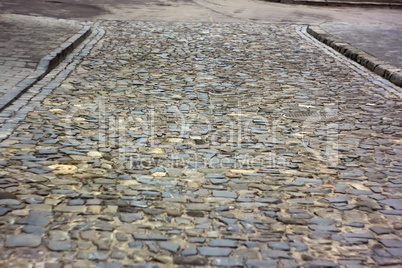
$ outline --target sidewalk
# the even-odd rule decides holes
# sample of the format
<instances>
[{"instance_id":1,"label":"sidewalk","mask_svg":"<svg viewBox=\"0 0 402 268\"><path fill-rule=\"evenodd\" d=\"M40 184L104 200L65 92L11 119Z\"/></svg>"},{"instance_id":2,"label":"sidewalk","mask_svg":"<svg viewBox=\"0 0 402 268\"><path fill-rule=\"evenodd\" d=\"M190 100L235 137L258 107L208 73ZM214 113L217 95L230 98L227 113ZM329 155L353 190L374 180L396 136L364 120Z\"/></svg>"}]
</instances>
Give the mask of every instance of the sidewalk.
<instances>
[{"instance_id":1,"label":"sidewalk","mask_svg":"<svg viewBox=\"0 0 402 268\"><path fill-rule=\"evenodd\" d=\"M74 36L83 29L83 25L75 21L29 16L9 14L0 14L0 21L0 111L14 99L57 64L65 55L68 51L68 47L78 40L79 36Z\"/></svg>"},{"instance_id":2,"label":"sidewalk","mask_svg":"<svg viewBox=\"0 0 402 268\"><path fill-rule=\"evenodd\" d=\"M354 24L338 22L330 22L315 26L310 26L309 33L322 42L330 46L334 49L362 65L381 76L382 76L398 86L402 86L402 28L394 25L364 24Z\"/></svg>"}]
</instances>

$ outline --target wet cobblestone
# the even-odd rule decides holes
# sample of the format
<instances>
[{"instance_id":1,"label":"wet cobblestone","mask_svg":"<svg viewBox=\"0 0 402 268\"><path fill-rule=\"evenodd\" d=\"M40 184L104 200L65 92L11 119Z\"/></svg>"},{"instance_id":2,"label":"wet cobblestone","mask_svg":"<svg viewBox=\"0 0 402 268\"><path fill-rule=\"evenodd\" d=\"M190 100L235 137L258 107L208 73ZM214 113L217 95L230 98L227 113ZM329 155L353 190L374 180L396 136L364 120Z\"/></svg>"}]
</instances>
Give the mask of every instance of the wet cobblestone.
<instances>
[{"instance_id":1,"label":"wet cobblestone","mask_svg":"<svg viewBox=\"0 0 402 268\"><path fill-rule=\"evenodd\" d=\"M72 267L164 267L179 266L268 267L371 267L401 264L401 180L401 100L386 88L391 86L328 55L299 34L294 25L224 24L194 24L109 21L97 26L106 30L106 34L66 79L38 105L34 103L31 111L0 144L0 185L4 198L0 199L0 257L8 267L29 267L28 263L48 267ZM327 113L326 120L317 120L317 113ZM302 119L283 116L299 114L308 115Z\"/></svg>"}]
</instances>

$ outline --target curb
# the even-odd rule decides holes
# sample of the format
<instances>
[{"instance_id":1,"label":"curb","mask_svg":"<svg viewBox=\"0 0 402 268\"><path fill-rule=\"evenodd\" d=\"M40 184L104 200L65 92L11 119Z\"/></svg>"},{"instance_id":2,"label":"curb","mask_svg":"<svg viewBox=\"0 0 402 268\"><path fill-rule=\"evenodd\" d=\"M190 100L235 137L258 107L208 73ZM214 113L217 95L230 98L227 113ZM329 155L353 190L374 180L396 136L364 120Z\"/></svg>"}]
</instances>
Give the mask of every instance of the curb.
<instances>
[{"instance_id":1,"label":"curb","mask_svg":"<svg viewBox=\"0 0 402 268\"><path fill-rule=\"evenodd\" d=\"M402 9L402 3L396 3L368 2L354 2L352 1L348 2L342 1L320 0L266 0L264 1L286 4L296 4L303 5L320 6L343 7L355 7L378 8L385 8L398 9Z\"/></svg>"},{"instance_id":2,"label":"curb","mask_svg":"<svg viewBox=\"0 0 402 268\"><path fill-rule=\"evenodd\" d=\"M318 26L308 26L307 31L308 33L321 42L329 46L335 50L372 71L377 74L383 77L391 82L396 85L402 87L402 69L392 65L373 56L359 49L354 47L348 43L346 43L342 40L332 36Z\"/></svg>"},{"instance_id":3,"label":"curb","mask_svg":"<svg viewBox=\"0 0 402 268\"><path fill-rule=\"evenodd\" d=\"M8 92L0 98L0 112L2 111L31 87L39 81L53 69L71 53L91 32L91 26L87 25L83 25L83 28L74 35L67 40L62 44L55 50L41 59L37 67L34 72L22 81L17 84L14 89Z\"/></svg>"}]
</instances>

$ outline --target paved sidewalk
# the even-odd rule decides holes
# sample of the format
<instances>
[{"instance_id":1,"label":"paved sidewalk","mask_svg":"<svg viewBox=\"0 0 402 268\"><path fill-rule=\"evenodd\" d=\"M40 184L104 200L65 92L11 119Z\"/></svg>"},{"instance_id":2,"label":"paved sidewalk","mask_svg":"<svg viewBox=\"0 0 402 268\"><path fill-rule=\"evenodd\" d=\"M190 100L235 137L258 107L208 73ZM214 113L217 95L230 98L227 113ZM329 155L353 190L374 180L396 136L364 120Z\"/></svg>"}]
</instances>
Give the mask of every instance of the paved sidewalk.
<instances>
[{"instance_id":1,"label":"paved sidewalk","mask_svg":"<svg viewBox=\"0 0 402 268\"><path fill-rule=\"evenodd\" d=\"M80 23L75 21L55 19L51 18L18 15L6 14L0 14L0 98L5 94L11 90L20 82L35 71L40 60L60 46L64 42L79 31L83 27Z\"/></svg>"},{"instance_id":2,"label":"paved sidewalk","mask_svg":"<svg viewBox=\"0 0 402 268\"><path fill-rule=\"evenodd\" d=\"M320 27L332 35L336 37L340 38L358 48L372 55L397 67L402 68L402 29L400 26L392 25L379 25L374 23L370 24L356 24L336 22L330 22L320 25ZM401 15L402 17L402 10Z\"/></svg>"},{"instance_id":3,"label":"paved sidewalk","mask_svg":"<svg viewBox=\"0 0 402 268\"><path fill-rule=\"evenodd\" d=\"M319 26L309 26L308 32L317 39L344 55L360 64L375 73L383 77L398 86L402 86L402 30L395 25L361 24L356 24L331 22L325 23Z\"/></svg>"}]
</instances>

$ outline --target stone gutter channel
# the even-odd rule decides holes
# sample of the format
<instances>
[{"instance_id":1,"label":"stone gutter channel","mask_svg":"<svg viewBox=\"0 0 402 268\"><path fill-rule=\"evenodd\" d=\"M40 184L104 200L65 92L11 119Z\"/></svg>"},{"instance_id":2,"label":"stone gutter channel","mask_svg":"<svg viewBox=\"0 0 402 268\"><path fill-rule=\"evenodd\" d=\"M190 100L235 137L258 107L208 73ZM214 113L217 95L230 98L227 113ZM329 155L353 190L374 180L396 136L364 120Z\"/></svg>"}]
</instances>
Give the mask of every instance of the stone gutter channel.
<instances>
[{"instance_id":1,"label":"stone gutter channel","mask_svg":"<svg viewBox=\"0 0 402 268\"><path fill-rule=\"evenodd\" d=\"M318 26L308 26L307 31L309 34L321 42L325 44L354 61L367 68L377 74L383 77L391 82L396 85L402 87L402 69L392 65L373 56L331 35Z\"/></svg>"},{"instance_id":2,"label":"stone gutter channel","mask_svg":"<svg viewBox=\"0 0 402 268\"><path fill-rule=\"evenodd\" d=\"M74 35L68 39L55 50L41 59L35 71L30 75L16 85L14 89L6 93L0 100L0 112L2 111L31 87L34 85L44 77L69 55L83 40L90 35L91 31L91 26L82 22L83 28Z\"/></svg>"}]
</instances>

